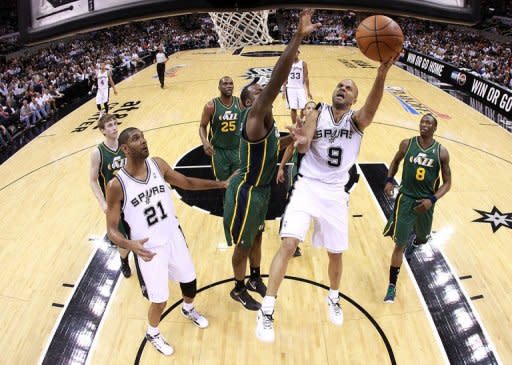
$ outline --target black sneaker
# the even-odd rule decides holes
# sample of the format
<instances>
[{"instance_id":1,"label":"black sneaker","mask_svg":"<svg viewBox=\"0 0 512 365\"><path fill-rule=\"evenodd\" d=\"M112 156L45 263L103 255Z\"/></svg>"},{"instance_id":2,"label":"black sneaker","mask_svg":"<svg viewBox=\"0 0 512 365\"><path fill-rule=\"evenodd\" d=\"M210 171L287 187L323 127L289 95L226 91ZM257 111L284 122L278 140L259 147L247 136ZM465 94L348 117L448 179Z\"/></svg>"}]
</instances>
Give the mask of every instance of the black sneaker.
<instances>
[{"instance_id":1,"label":"black sneaker","mask_svg":"<svg viewBox=\"0 0 512 365\"><path fill-rule=\"evenodd\" d=\"M247 282L246 284L246 288L251 291L259 293L260 296L263 297L267 294L266 293L267 288L263 282L261 277L259 277L255 279L250 278Z\"/></svg>"},{"instance_id":2,"label":"black sneaker","mask_svg":"<svg viewBox=\"0 0 512 365\"><path fill-rule=\"evenodd\" d=\"M293 255L293 257L298 257L302 256L301 250L299 246L298 245Z\"/></svg>"},{"instance_id":3,"label":"black sneaker","mask_svg":"<svg viewBox=\"0 0 512 365\"><path fill-rule=\"evenodd\" d=\"M123 275L125 278L129 278L131 275L131 270L129 264L128 258L126 259L121 259L121 271Z\"/></svg>"},{"instance_id":4,"label":"black sneaker","mask_svg":"<svg viewBox=\"0 0 512 365\"><path fill-rule=\"evenodd\" d=\"M259 302L255 301L247 291L245 288L238 292L235 291L235 288L233 288L230 293L230 295L233 299L234 300L241 303L245 308L249 310L256 311L260 309L261 305Z\"/></svg>"}]
</instances>

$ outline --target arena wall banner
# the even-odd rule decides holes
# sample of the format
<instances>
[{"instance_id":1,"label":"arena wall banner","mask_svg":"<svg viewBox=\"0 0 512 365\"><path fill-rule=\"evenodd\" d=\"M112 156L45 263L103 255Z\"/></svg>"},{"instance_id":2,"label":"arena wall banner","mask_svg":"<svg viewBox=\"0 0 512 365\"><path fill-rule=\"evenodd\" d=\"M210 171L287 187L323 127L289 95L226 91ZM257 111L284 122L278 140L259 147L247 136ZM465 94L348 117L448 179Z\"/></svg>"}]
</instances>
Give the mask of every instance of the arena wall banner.
<instances>
[{"instance_id":1,"label":"arena wall banner","mask_svg":"<svg viewBox=\"0 0 512 365\"><path fill-rule=\"evenodd\" d=\"M481 100L491 106L504 115L509 119L512 119L512 91L467 72L447 63L411 50L406 50L402 62L412 67L438 78L443 82L452 84L457 88L466 91L469 95Z\"/></svg>"}]
</instances>

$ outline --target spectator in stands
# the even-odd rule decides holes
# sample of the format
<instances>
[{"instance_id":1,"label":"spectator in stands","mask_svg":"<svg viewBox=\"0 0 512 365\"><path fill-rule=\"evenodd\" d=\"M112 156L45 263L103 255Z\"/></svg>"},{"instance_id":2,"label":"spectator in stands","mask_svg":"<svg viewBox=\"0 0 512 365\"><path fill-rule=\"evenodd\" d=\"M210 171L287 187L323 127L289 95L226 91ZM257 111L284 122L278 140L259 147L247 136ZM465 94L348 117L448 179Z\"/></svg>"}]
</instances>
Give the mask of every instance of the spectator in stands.
<instances>
[{"instance_id":1,"label":"spectator in stands","mask_svg":"<svg viewBox=\"0 0 512 365\"><path fill-rule=\"evenodd\" d=\"M12 139L12 137L9 131L3 124L3 122L1 122L2 116L2 112L0 112L0 146L4 148L7 148L8 144Z\"/></svg>"},{"instance_id":2,"label":"spectator in stands","mask_svg":"<svg viewBox=\"0 0 512 365\"><path fill-rule=\"evenodd\" d=\"M20 109L20 121L25 124L25 129L29 128L36 123L36 118L29 105L27 99L23 99L22 105Z\"/></svg>"}]
</instances>

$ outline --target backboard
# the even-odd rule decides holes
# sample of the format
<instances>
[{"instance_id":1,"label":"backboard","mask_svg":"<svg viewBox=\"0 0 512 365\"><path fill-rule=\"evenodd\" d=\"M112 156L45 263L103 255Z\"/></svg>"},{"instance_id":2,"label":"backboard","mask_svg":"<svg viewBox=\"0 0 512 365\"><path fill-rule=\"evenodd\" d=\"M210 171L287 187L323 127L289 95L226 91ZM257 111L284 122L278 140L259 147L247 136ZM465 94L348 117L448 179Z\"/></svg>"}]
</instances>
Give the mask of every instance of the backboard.
<instances>
[{"instance_id":1,"label":"backboard","mask_svg":"<svg viewBox=\"0 0 512 365\"><path fill-rule=\"evenodd\" d=\"M345 9L412 16L453 23L472 24L478 22L480 14L480 0L474 0L318 0L314 1L286 0L256 0L250 1L242 0L106 0L18 0L19 26L22 41L26 43L34 43L62 37L89 30L137 20L196 12L247 10L282 8L297 8L306 7L326 9Z\"/></svg>"}]
</instances>

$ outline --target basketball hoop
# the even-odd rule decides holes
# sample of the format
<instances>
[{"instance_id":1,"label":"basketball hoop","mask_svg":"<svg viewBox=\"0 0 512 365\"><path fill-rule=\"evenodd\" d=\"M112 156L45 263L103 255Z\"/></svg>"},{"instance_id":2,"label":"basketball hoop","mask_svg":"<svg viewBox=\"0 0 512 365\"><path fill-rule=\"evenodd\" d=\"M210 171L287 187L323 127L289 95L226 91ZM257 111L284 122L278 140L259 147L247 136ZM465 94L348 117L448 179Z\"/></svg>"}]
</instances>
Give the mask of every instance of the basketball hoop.
<instances>
[{"instance_id":1,"label":"basketball hoop","mask_svg":"<svg viewBox=\"0 0 512 365\"><path fill-rule=\"evenodd\" d=\"M234 49L250 45L268 44L274 42L268 31L268 23L267 23L269 11L264 9L263 11L239 12L210 12L209 14L213 22L215 30L219 38L219 43L222 49Z\"/></svg>"}]
</instances>

